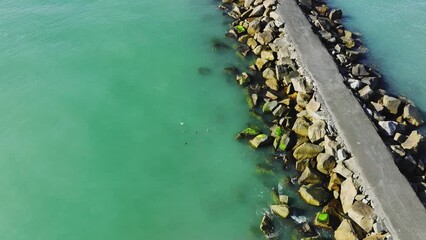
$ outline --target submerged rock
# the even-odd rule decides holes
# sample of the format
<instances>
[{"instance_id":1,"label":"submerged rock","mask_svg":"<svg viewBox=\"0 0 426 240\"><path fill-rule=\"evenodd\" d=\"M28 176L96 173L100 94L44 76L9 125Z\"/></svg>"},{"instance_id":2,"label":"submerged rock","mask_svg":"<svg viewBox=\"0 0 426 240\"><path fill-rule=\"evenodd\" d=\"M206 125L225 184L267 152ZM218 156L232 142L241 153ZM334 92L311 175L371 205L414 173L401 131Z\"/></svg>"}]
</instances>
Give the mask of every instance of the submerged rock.
<instances>
[{"instance_id":1,"label":"submerged rock","mask_svg":"<svg viewBox=\"0 0 426 240\"><path fill-rule=\"evenodd\" d=\"M207 75L211 74L212 70L210 68L206 67L199 67L198 69L198 73L202 75Z\"/></svg>"},{"instance_id":2,"label":"submerged rock","mask_svg":"<svg viewBox=\"0 0 426 240\"><path fill-rule=\"evenodd\" d=\"M249 127L245 129L238 134L236 138L238 139L242 139L243 138L256 136L260 134L260 132L257 128L253 128Z\"/></svg>"}]
</instances>

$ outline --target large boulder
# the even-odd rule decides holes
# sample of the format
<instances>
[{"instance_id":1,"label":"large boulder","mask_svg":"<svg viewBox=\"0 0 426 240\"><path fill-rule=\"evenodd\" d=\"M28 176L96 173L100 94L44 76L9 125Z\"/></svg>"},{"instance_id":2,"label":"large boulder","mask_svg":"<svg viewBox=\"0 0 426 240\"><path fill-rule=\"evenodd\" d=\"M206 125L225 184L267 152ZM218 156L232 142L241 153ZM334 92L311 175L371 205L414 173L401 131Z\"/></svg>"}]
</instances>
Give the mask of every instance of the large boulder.
<instances>
[{"instance_id":1,"label":"large boulder","mask_svg":"<svg viewBox=\"0 0 426 240\"><path fill-rule=\"evenodd\" d=\"M262 16L265 11L265 7L262 5L258 5L260 6L254 7L252 13L248 16L251 17L258 17Z\"/></svg>"},{"instance_id":2,"label":"large boulder","mask_svg":"<svg viewBox=\"0 0 426 240\"><path fill-rule=\"evenodd\" d=\"M397 131L398 123L394 121L379 121L378 124L381 128L386 134L388 136L394 136L396 129Z\"/></svg>"},{"instance_id":3,"label":"large boulder","mask_svg":"<svg viewBox=\"0 0 426 240\"><path fill-rule=\"evenodd\" d=\"M272 6L276 4L276 0L264 0L263 3L264 7L267 9L271 8Z\"/></svg>"},{"instance_id":4,"label":"large boulder","mask_svg":"<svg viewBox=\"0 0 426 240\"><path fill-rule=\"evenodd\" d=\"M250 8L254 1L255 0L245 0L244 2L244 6L246 9Z\"/></svg>"},{"instance_id":5,"label":"large boulder","mask_svg":"<svg viewBox=\"0 0 426 240\"><path fill-rule=\"evenodd\" d=\"M293 125L292 130L297 134L301 136L308 136L308 130L310 125L308 121L305 118L301 117L302 118L297 118L294 124Z\"/></svg>"},{"instance_id":6,"label":"large boulder","mask_svg":"<svg viewBox=\"0 0 426 240\"><path fill-rule=\"evenodd\" d=\"M252 49L255 49L258 45L257 41L253 38L249 38L247 41L247 45Z\"/></svg>"},{"instance_id":7,"label":"large boulder","mask_svg":"<svg viewBox=\"0 0 426 240\"><path fill-rule=\"evenodd\" d=\"M275 76L275 72L274 70L270 68L267 68L262 72L262 76L266 79L268 79L275 78L276 74Z\"/></svg>"},{"instance_id":8,"label":"large boulder","mask_svg":"<svg viewBox=\"0 0 426 240\"><path fill-rule=\"evenodd\" d=\"M349 210L348 212L348 216L364 230L368 233L372 230L374 221L376 217L372 208L366 204L360 201L355 201L355 202Z\"/></svg>"},{"instance_id":9,"label":"large boulder","mask_svg":"<svg viewBox=\"0 0 426 240\"><path fill-rule=\"evenodd\" d=\"M261 51L261 58L271 61L272 61L276 58L275 57L272 50L263 50L265 51Z\"/></svg>"},{"instance_id":10,"label":"large boulder","mask_svg":"<svg viewBox=\"0 0 426 240\"><path fill-rule=\"evenodd\" d=\"M308 136L311 142L315 143L323 139L326 133L326 124L324 121L318 120L314 120L312 125L308 127Z\"/></svg>"},{"instance_id":11,"label":"large boulder","mask_svg":"<svg viewBox=\"0 0 426 240\"><path fill-rule=\"evenodd\" d=\"M369 74L365 68L365 66L361 64L356 64L356 65L352 67L352 75L357 76L368 76Z\"/></svg>"},{"instance_id":12,"label":"large boulder","mask_svg":"<svg viewBox=\"0 0 426 240\"><path fill-rule=\"evenodd\" d=\"M374 92L373 91L369 85L368 85L364 87L358 91L359 95L360 98L365 101L369 100L371 96L372 96Z\"/></svg>"},{"instance_id":13,"label":"large boulder","mask_svg":"<svg viewBox=\"0 0 426 240\"><path fill-rule=\"evenodd\" d=\"M272 42L274 38L271 30L267 30L261 33L256 33L255 35L255 39L262 45L266 45L271 42Z\"/></svg>"},{"instance_id":14,"label":"large boulder","mask_svg":"<svg viewBox=\"0 0 426 240\"><path fill-rule=\"evenodd\" d=\"M304 108L306 107L310 100L312 96L308 94L306 94L302 92L298 92L297 95L296 101L298 105Z\"/></svg>"},{"instance_id":15,"label":"large boulder","mask_svg":"<svg viewBox=\"0 0 426 240\"><path fill-rule=\"evenodd\" d=\"M332 9L329 14L329 19L333 21L336 20L340 20L342 17L342 10L338 9Z\"/></svg>"},{"instance_id":16,"label":"large boulder","mask_svg":"<svg viewBox=\"0 0 426 240\"><path fill-rule=\"evenodd\" d=\"M266 63L268 63L268 60L261 58L257 58L255 64L256 68L260 71L262 70Z\"/></svg>"},{"instance_id":17,"label":"large boulder","mask_svg":"<svg viewBox=\"0 0 426 240\"><path fill-rule=\"evenodd\" d=\"M301 185L310 184L319 184L323 181L323 177L318 173L317 173L309 168L311 167L307 166L301 175L298 179L298 183Z\"/></svg>"},{"instance_id":18,"label":"large boulder","mask_svg":"<svg viewBox=\"0 0 426 240\"><path fill-rule=\"evenodd\" d=\"M299 77L294 77L296 78L292 78L291 80L293 87L296 92L308 93L312 92L313 88L313 86L307 82L305 78Z\"/></svg>"},{"instance_id":19,"label":"large boulder","mask_svg":"<svg viewBox=\"0 0 426 240\"><path fill-rule=\"evenodd\" d=\"M407 150L411 150L416 151L418 148L421 142L425 138L417 131L413 131L408 137L402 144L401 146L405 149Z\"/></svg>"},{"instance_id":20,"label":"large boulder","mask_svg":"<svg viewBox=\"0 0 426 240\"><path fill-rule=\"evenodd\" d=\"M270 207L272 211L273 212L277 215L283 218L287 218L288 214L289 216L290 211L289 207L286 205L282 204L280 205L271 205Z\"/></svg>"},{"instance_id":21,"label":"large boulder","mask_svg":"<svg viewBox=\"0 0 426 240\"><path fill-rule=\"evenodd\" d=\"M304 143L295 149L293 153L293 157L298 161L308 159L312 159L318 156L319 153L323 152L324 148L321 146L309 143Z\"/></svg>"},{"instance_id":22,"label":"large boulder","mask_svg":"<svg viewBox=\"0 0 426 240\"><path fill-rule=\"evenodd\" d=\"M251 146L255 149L256 149L269 143L269 136L265 134L260 134L256 136L256 137L249 141L250 146Z\"/></svg>"},{"instance_id":23,"label":"large boulder","mask_svg":"<svg viewBox=\"0 0 426 240\"><path fill-rule=\"evenodd\" d=\"M359 240L359 239L351 222L349 219L344 219L341 223L337 229L334 233L334 238L337 240Z\"/></svg>"},{"instance_id":24,"label":"large boulder","mask_svg":"<svg viewBox=\"0 0 426 240\"><path fill-rule=\"evenodd\" d=\"M272 219L266 214L265 213L261 221L260 226L259 226L261 231L267 236L268 236L274 233L275 231L275 227Z\"/></svg>"},{"instance_id":25,"label":"large boulder","mask_svg":"<svg viewBox=\"0 0 426 240\"><path fill-rule=\"evenodd\" d=\"M328 175L335 166L336 164L334 157L332 155L325 153L320 153L317 157L317 168L321 173L326 174Z\"/></svg>"},{"instance_id":26,"label":"large boulder","mask_svg":"<svg viewBox=\"0 0 426 240\"><path fill-rule=\"evenodd\" d=\"M410 104L407 104L404 108L403 115L404 119L405 119L411 124L415 126L419 126L423 124L424 122L421 115L420 111L417 108Z\"/></svg>"},{"instance_id":27,"label":"large boulder","mask_svg":"<svg viewBox=\"0 0 426 240\"><path fill-rule=\"evenodd\" d=\"M253 36L260 31L261 26L260 25L260 21L259 19L255 19L250 22L249 23L247 31L251 36Z\"/></svg>"},{"instance_id":28,"label":"large boulder","mask_svg":"<svg viewBox=\"0 0 426 240\"><path fill-rule=\"evenodd\" d=\"M357 195L357 190L354 185L353 180L352 178L347 178L346 180L342 182L341 187L340 198L342 205L343 210L346 214L348 212L352 205L356 195Z\"/></svg>"},{"instance_id":29,"label":"large boulder","mask_svg":"<svg viewBox=\"0 0 426 240\"><path fill-rule=\"evenodd\" d=\"M273 111L278 105L278 103L275 99L274 101L267 102L263 105L262 110L265 113L269 113Z\"/></svg>"},{"instance_id":30,"label":"large boulder","mask_svg":"<svg viewBox=\"0 0 426 240\"><path fill-rule=\"evenodd\" d=\"M398 112L398 110L401 104L401 100L398 99L387 95L386 94L383 98L383 105L389 112L393 114L397 114Z\"/></svg>"},{"instance_id":31,"label":"large boulder","mask_svg":"<svg viewBox=\"0 0 426 240\"><path fill-rule=\"evenodd\" d=\"M265 83L269 88L273 90L278 91L279 87L277 79L273 78L269 78L271 79L267 79L265 82Z\"/></svg>"},{"instance_id":32,"label":"large boulder","mask_svg":"<svg viewBox=\"0 0 426 240\"><path fill-rule=\"evenodd\" d=\"M321 186L311 185L305 185L301 186L298 192L302 199L307 203L314 206L320 206L324 204L329 200L330 196L328 192L323 188Z\"/></svg>"}]
</instances>

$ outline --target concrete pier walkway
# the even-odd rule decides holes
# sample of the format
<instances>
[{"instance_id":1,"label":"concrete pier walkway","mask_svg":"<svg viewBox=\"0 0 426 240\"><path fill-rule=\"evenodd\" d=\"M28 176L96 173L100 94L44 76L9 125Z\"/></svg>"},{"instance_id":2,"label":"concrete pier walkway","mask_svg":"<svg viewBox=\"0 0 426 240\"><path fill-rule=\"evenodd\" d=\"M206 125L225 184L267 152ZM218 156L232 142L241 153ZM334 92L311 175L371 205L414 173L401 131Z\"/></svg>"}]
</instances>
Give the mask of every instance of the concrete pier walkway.
<instances>
[{"instance_id":1,"label":"concrete pier walkway","mask_svg":"<svg viewBox=\"0 0 426 240\"><path fill-rule=\"evenodd\" d=\"M338 131L346 146L351 152L356 162L357 170L356 174L360 175L362 184L373 201L376 213L383 219L394 239L409 240L417 240L426 239L426 211L406 179L397 168L389 151L376 131L375 127L365 114L359 103L352 93L343 82L343 78L332 58L317 36L313 32L309 23L295 0L281 0L277 12L281 16L285 24L286 31L298 53L304 66L308 71L308 77L313 79L328 111Z\"/></svg>"}]
</instances>

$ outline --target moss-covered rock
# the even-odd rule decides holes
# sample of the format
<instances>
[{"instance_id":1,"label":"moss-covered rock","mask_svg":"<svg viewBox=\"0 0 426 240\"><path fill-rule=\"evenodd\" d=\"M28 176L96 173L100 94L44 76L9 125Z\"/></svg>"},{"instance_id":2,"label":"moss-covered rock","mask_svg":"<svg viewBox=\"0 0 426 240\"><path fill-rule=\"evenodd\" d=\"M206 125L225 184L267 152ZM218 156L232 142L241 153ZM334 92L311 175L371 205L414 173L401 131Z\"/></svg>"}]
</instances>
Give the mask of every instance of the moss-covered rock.
<instances>
[{"instance_id":1,"label":"moss-covered rock","mask_svg":"<svg viewBox=\"0 0 426 240\"><path fill-rule=\"evenodd\" d=\"M249 141L250 146L256 149L269 143L269 136L265 134L260 134L256 136L256 137Z\"/></svg>"}]
</instances>

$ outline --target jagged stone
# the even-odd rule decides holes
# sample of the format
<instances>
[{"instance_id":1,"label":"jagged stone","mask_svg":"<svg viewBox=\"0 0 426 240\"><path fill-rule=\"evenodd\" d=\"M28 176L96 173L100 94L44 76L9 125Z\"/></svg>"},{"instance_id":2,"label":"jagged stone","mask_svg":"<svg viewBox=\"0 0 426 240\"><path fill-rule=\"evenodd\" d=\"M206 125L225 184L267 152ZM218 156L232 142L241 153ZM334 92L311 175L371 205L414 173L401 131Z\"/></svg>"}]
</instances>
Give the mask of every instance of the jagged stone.
<instances>
[{"instance_id":1,"label":"jagged stone","mask_svg":"<svg viewBox=\"0 0 426 240\"><path fill-rule=\"evenodd\" d=\"M251 49L255 49L256 48L258 44L256 40L254 38L250 38L248 39L247 40L247 44Z\"/></svg>"},{"instance_id":2,"label":"jagged stone","mask_svg":"<svg viewBox=\"0 0 426 240\"><path fill-rule=\"evenodd\" d=\"M342 17L342 11L339 9L332 9L329 14L329 19L333 21L336 20L340 20Z\"/></svg>"},{"instance_id":3,"label":"jagged stone","mask_svg":"<svg viewBox=\"0 0 426 240\"><path fill-rule=\"evenodd\" d=\"M243 86L249 83L250 81L248 74L245 72L241 73L241 74L236 76L236 80L240 86Z\"/></svg>"},{"instance_id":4,"label":"jagged stone","mask_svg":"<svg viewBox=\"0 0 426 240\"><path fill-rule=\"evenodd\" d=\"M352 75L357 76L368 76L369 74L365 68L365 66L361 64L356 64L356 65L352 67Z\"/></svg>"},{"instance_id":5,"label":"jagged stone","mask_svg":"<svg viewBox=\"0 0 426 240\"><path fill-rule=\"evenodd\" d=\"M326 129L326 124L324 121L318 120L314 120L312 125L308 127L308 138L309 138L311 142L315 143L323 139L326 133L325 127Z\"/></svg>"},{"instance_id":6,"label":"jagged stone","mask_svg":"<svg viewBox=\"0 0 426 240\"><path fill-rule=\"evenodd\" d=\"M359 239L352 224L349 219L344 219L341 223L337 229L334 233L334 238L337 240L359 240Z\"/></svg>"},{"instance_id":7,"label":"jagged stone","mask_svg":"<svg viewBox=\"0 0 426 240\"><path fill-rule=\"evenodd\" d=\"M311 170L309 166L305 168L300 177L298 178L298 182L300 185L311 184L319 184L323 181L323 177L320 175Z\"/></svg>"},{"instance_id":8,"label":"jagged stone","mask_svg":"<svg viewBox=\"0 0 426 240\"><path fill-rule=\"evenodd\" d=\"M413 131L404 142L401 146L405 149L408 150L416 151L419 146L420 142L423 141L424 137L417 131Z\"/></svg>"},{"instance_id":9,"label":"jagged stone","mask_svg":"<svg viewBox=\"0 0 426 240\"><path fill-rule=\"evenodd\" d=\"M277 107L278 103L278 102L274 100L274 101L267 102L263 105L262 110L264 113L268 113L271 112Z\"/></svg>"},{"instance_id":10,"label":"jagged stone","mask_svg":"<svg viewBox=\"0 0 426 240\"><path fill-rule=\"evenodd\" d=\"M360 98L365 101L369 100L373 93L374 93L370 86L368 85L364 87L358 91L359 95Z\"/></svg>"},{"instance_id":11,"label":"jagged stone","mask_svg":"<svg viewBox=\"0 0 426 240\"><path fill-rule=\"evenodd\" d=\"M250 146L256 149L267 144L269 141L269 136L265 134L260 134L256 136L256 137L249 141Z\"/></svg>"},{"instance_id":12,"label":"jagged stone","mask_svg":"<svg viewBox=\"0 0 426 240\"><path fill-rule=\"evenodd\" d=\"M317 168L321 173L326 174L328 175L334 167L335 167L336 163L333 156L326 153L321 153L317 156L316 161L317 159Z\"/></svg>"},{"instance_id":13,"label":"jagged stone","mask_svg":"<svg viewBox=\"0 0 426 240\"><path fill-rule=\"evenodd\" d=\"M398 112L398 110L401 104L401 100L398 99L387 95L386 94L383 98L383 105L389 112L393 114L397 114Z\"/></svg>"},{"instance_id":14,"label":"jagged stone","mask_svg":"<svg viewBox=\"0 0 426 240\"><path fill-rule=\"evenodd\" d=\"M287 218L288 214L289 216L290 211L289 207L286 205L282 204L280 205L271 205L270 207L272 211L273 212L277 215L283 218Z\"/></svg>"},{"instance_id":15,"label":"jagged stone","mask_svg":"<svg viewBox=\"0 0 426 240\"><path fill-rule=\"evenodd\" d=\"M271 79L267 79L265 82L265 83L269 88L273 90L278 91L279 88L277 79L273 78L269 78Z\"/></svg>"},{"instance_id":16,"label":"jagged stone","mask_svg":"<svg viewBox=\"0 0 426 240\"><path fill-rule=\"evenodd\" d=\"M351 207L348 212L348 216L364 230L368 233L372 230L374 221L376 217L372 208L366 204L361 202L362 201L355 201L355 202Z\"/></svg>"},{"instance_id":17,"label":"jagged stone","mask_svg":"<svg viewBox=\"0 0 426 240\"><path fill-rule=\"evenodd\" d=\"M396 129L397 131L398 123L394 121L379 121L378 124L381 128L387 135L388 136L394 136Z\"/></svg>"},{"instance_id":18,"label":"jagged stone","mask_svg":"<svg viewBox=\"0 0 426 240\"><path fill-rule=\"evenodd\" d=\"M344 213L347 213L351 207L354 201L356 194L357 196L357 191L354 185L353 180L352 178L347 178L346 180L342 182L341 187L340 198L342 205L342 206Z\"/></svg>"},{"instance_id":19,"label":"jagged stone","mask_svg":"<svg viewBox=\"0 0 426 240\"><path fill-rule=\"evenodd\" d=\"M305 78L297 77L296 78L292 78L291 80L293 87L296 92L309 93L311 93L313 89L312 85L307 82Z\"/></svg>"},{"instance_id":20,"label":"jagged stone","mask_svg":"<svg viewBox=\"0 0 426 240\"><path fill-rule=\"evenodd\" d=\"M264 65L268 62L266 59L258 58L257 59L255 63L255 67L256 65L257 70L261 71L262 70Z\"/></svg>"},{"instance_id":21,"label":"jagged stone","mask_svg":"<svg viewBox=\"0 0 426 240\"><path fill-rule=\"evenodd\" d=\"M275 58L273 52L270 50L264 50L266 51L261 51L261 58L271 61L273 61Z\"/></svg>"},{"instance_id":22,"label":"jagged stone","mask_svg":"<svg viewBox=\"0 0 426 240\"><path fill-rule=\"evenodd\" d=\"M260 43L262 45L266 45L271 42L274 38L272 32L273 31L267 30L261 33L256 33L255 36L256 41Z\"/></svg>"},{"instance_id":23,"label":"jagged stone","mask_svg":"<svg viewBox=\"0 0 426 240\"><path fill-rule=\"evenodd\" d=\"M403 116L409 123L415 126L419 126L423 124L424 122L421 115L420 111L417 108L410 104L409 104L404 107Z\"/></svg>"},{"instance_id":24,"label":"jagged stone","mask_svg":"<svg viewBox=\"0 0 426 240\"><path fill-rule=\"evenodd\" d=\"M292 128L293 131L297 134L301 136L308 136L308 130L310 125L308 121L304 118L297 118Z\"/></svg>"},{"instance_id":25,"label":"jagged stone","mask_svg":"<svg viewBox=\"0 0 426 240\"><path fill-rule=\"evenodd\" d=\"M258 17L262 16L265 11L265 7L263 5L259 5L259 6L253 8L252 13L248 16L253 17Z\"/></svg>"},{"instance_id":26,"label":"jagged stone","mask_svg":"<svg viewBox=\"0 0 426 240\"><path fill-rule=\"evenodd\" d=\"M266 79L268 79L275 78L276 76L274 70L270 69L272 68L267 68L262 72L262 76Z\"/></svg>"},{"instance_id":27,"label":"jagged stone","mask_svg":"<svg viewBox=\"0 0 426 240\"><path fill-rule=\"evenodd\" d=\"M309 185L305 185L301 186L298 192L302 199L307 203L314 206L320 206L324 204L329 200L330 196L328 192L323 188L321 186Z\"/></svg>"},{"instance_id":28,"label":"jagged stone","mask_svg":"<svg viewBox=\"0 0 426 240\"><path fill-rule=\"evenodd\" d=\"M317 157L319 153L320 153L325 149L321 146L309 143L305 143L295 149L293 153L293 157L297 160L311 159Z\"/></svg>"}]
</instances>

